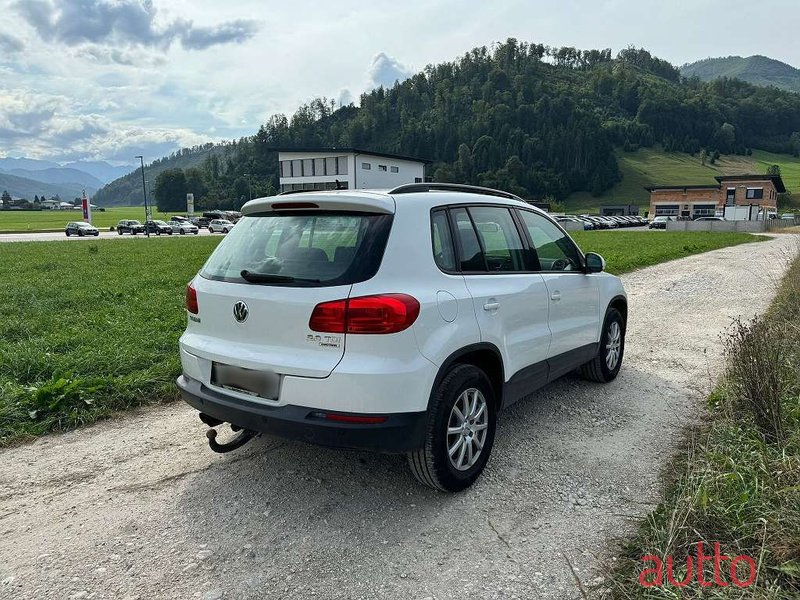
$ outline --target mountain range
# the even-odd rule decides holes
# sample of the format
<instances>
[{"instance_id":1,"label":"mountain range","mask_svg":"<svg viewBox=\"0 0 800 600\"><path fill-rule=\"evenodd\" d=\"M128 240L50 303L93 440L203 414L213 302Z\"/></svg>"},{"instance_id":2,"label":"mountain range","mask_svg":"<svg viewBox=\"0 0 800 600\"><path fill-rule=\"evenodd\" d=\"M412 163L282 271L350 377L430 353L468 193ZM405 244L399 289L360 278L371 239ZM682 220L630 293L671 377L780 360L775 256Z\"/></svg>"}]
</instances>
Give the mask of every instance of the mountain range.
<instances>
[{"instance_id":1,"label":"mountain range","mask_svg":"<svg viewBox=\"0 0 800 600\"><path fill-rule=\"evenodd\" d=\"M724 77L738 79L758 86L774 86L789 91L800 93L800 70L786 63L761 55L748 56L750 57L733 56L705 59L692 63L683 65L680 69L681 74L686 77L696 76L705 82Z\"/></svg>"},{"instance_id":2,"label":"mountain range","mask_svg":"<svg viewBox=\"0 0 800 600\"><path fill-rule=\"evenodd\" d=\"M129 165L115 166L103 161L75 161L63 165L50 161L20 157L22 158L0 158L0 189L7 191L14 197L31 199L36 195L51 197L58 194L62 199L69 200L85 192L91 195L108 183L132 171L135 167Z\"/></svg>"}]
</instances>

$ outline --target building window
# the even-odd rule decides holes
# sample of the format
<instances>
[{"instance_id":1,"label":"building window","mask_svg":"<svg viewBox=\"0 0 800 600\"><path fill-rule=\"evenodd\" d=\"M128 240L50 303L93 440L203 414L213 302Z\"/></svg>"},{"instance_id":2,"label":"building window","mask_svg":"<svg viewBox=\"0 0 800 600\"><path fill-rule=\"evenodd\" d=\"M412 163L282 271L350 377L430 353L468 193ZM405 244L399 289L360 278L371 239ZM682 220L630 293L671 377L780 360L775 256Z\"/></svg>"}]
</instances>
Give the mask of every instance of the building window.
<instances>
[{"instance_id":1,"label":"building window","mask_svg":"<svg viewBox=\"0 0 800 600\"><path fill-rule=\"evenodd\" d=\"M323 160L325 160L325 174L328 176L335 175L337 174L336 169L336 157L327 157Z\"/></svg>"},{"instance_id":2,"label":"building window","mask_svg":"<svg viewBox=\"0 0 800 600\"><path fill-rule=\"evenodd\" d=\"M313 170L315 176L320 176L325 175L325 162L323 158L314 158L313 161L313 166L314 172Z\"/></svg>"},{"instance_id":3,"label":"building window","mask_svg":"<svg viewBox=\"0 0 800 600\"><path fill-rule=\"evenodd\" d=\"M380 165L379 163L378 168L378 170L381 171L386 172L387 170L387 166L385 165Z\"/></svg>"},{"instance_id":4,"label":"building window","mask_svg":"<svg viewBox=\"0 0 800 600\"><path fill-rule=\"evenodd\" d=\"M297 159L291 161L291 171L293 177L298 177L302 176L302 160Z\"/></svg>"},{"instance_id":5,"label":"building window","mask_svg":"<svg viewBox=\"0 0 800 600\"><path fill-rule=\"evenodd\" d=\"M316 173L314 173L313 159L303 159L302 164L303 172L303 176L312 176Z\"/></svg>"},{"instance_id":6,"label":"building window","mask_svg":"<svg viewBox=\"0 0 800 600\"><path fill-rule=\"evenodd\" d=\"M763 188L747 188L746 195L746 199L763 199Z\"/></svg>"},{"instance_id":7,"label":"building window","mask_svg":"<svg viewBox=\"0 0 800 600\"><path fill-rule=\"evenodd\" d=\"M677 216L679 211L679 205L655 205L655 216Z\"/></svg>"},{"instance_id":8,"label":"building window","mask_svg":"<svg viewBox=\"0 0 800 600\"><path fill-rule=\"evenodd\" d=\"M347 166L347 156L338 156L337 159L337 174L342 175L346 175L348 171Z\"/></svg>"},{"instance_id":9,"label":"building window","mask_svg":"<svg viewBox=\"0 0 800 600\"><path fill-rule=\"evenodd\" d=\"M392 173L399 173L399 167L397 166L391 166L390 169Z\"/></svg>"},{"instance_id":10,"label":"building window","mask_svg":"<svg viewBox=\"0 0 800 600\"><path fill-rule=\"evenodd\" d=\"M366 162L362 162L362 169L365 170L371 170L371 163Z\"/></svg>"},{"instance_id":11,"label":"building window","mask_svg":"<svg viewBox=\"0 0 800 600\"><path fill-rule=\"evenodd\" d=\"M693 217L695 218L705 216L715 216L717 210L716 205L712 204L694 204L693 207Z\"/></svg>"},{"instance_id":12,"label":"building window","mask_svg":"<svg viewBox=\"0 0 800 600\"><path fill-rule=\"evenodd\" d=\"M729 205L733 205L735 202L735 188L727 188L726 193L726 204Z\"/></svg>"},{"instance_id":13,"label":"building window","mask_svg":"<svg viewBox=\"0 0 800 600\"><path fill-rule=\"evenodd\" d=\"M415 177L415 183L422 183L422 178L418 177Z\"/></svg>"}]
</instances>

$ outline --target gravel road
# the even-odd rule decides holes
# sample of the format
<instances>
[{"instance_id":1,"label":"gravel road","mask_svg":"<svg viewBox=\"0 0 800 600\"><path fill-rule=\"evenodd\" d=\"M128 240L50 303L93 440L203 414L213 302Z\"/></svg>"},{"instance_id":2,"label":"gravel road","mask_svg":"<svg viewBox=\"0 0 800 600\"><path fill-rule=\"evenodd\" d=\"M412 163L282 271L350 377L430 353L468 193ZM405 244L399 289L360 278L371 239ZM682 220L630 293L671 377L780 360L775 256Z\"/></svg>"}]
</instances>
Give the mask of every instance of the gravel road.
<instances>
[{"instance_id":1,"label":"gravel road","mask_svg":"<svg viewBox=\"0 0 800 600\"><path fill-rule=\"evenodd\" d=\"M635 518L649 510L658 496L657 472L673 449L682 426L697 416L698 396L708 391L721 365L720 335L736 315L748 317L765 309L796 246L795 236L780 236L769 241L723 249L636 271L623 277L631 299L627 352L619 379L606 387L567 376L502 414L492 459L479 483L463 494L445 495L418 486L407 471L404 458L331 450L261 437L236 453L220 456L207 449L203 427L192 410L181 403L143 410L79 431L47 437L0 453L0 597L11 599L90 598L199 598L203 599L282 598L448 599L453 598L580 598L568 561L584 584L596 582L612 541L630 530Z\"/></svg>"}]
</instances>

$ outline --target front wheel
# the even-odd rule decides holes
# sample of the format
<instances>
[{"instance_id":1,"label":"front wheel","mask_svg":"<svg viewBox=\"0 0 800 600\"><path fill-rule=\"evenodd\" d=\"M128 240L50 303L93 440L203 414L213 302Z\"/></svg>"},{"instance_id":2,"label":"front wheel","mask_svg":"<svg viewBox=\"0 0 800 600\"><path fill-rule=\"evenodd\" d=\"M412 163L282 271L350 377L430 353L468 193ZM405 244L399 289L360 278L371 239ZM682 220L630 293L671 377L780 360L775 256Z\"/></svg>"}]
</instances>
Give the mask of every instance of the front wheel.
<instances>
[{"instance_id":1,"label":"front wheel","mask_svg":"<svg viewBox=\"0 0 800 600\"><path fill-rule=\"evenodd\" d=\"M227 228L223 228L222 232L223 234L227 234L228 233L228 229Z\"/></svg>"},{"instance_id":2,"label":"front wheel","mask_svg":"<svg viewBox=\"0 0 800 600\"><path fill-rule=\"evenodd\" d=\"M621 367L624 351L626 322L617 308L609 308L606 313L598 352L594 359L579 368L579 372L584 378L601 383L606 383L614 380L617 376Z\"/></svg>"},{"instance_id":3,"label":"front wheel","mask_svg":"<svg viewBox=\"0 0 800 600\"><path fill-rule=\"evenodd\" d=\"M179 233L181 235L185 235L185 231L184 230L180 230Z\"/></svg>"},{"instance_id":4,"label":"front wheel","mask_svg":"<svg viewBox=\"0 0 800 600\"><path fill-rule=\"evenodd\" d=\"M479 476L485 467L492 449L496 429L495 395L489 379L481 369L472 365L456 365L434 389L428 411L428 421L425 442L422 448L407 454L410 470L421 483L442 491L457 492L469 487Z\"/></svg>"}]
</instances>

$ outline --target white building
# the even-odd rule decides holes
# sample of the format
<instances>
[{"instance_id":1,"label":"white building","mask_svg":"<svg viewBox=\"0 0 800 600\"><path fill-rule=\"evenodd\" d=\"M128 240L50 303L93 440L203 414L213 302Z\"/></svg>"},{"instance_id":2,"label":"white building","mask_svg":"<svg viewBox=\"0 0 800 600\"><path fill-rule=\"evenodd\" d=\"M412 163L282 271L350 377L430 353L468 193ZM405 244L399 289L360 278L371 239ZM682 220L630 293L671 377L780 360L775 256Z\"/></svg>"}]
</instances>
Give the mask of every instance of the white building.
<instances>
[{"instance_id":1,"label":"white building","mask_svg":"<svg viewBox=\"0 0 800 600\"><path fill-rule=\"evenodd\" d=\"M319 148L317 149L296 149L279 151L280 171L280 191L339 189L385 189L408 183L422 183L425 179L424 166L431 161L396 155L376 152L368 152L353 148L329 149Z\"/></svg>"}]
</instances>

